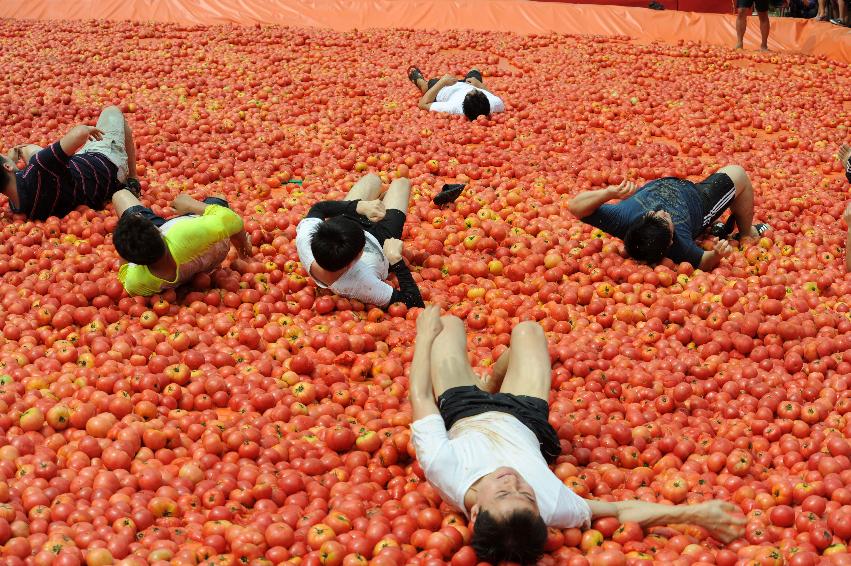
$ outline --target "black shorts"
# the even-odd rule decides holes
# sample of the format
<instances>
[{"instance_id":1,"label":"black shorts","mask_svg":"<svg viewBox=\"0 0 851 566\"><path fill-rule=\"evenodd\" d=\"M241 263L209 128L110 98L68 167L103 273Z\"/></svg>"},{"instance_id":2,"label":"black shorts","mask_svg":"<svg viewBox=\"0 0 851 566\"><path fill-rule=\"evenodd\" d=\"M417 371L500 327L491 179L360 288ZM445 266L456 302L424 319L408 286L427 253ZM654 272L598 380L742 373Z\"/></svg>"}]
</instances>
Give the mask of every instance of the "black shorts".
<instances>
[{"instance_id":1,"label":"black shorts","mask_svg":"<svg viewBox=\"0 0 851 566\"><path fill-rule=\"evenodd\" d=\"M704 230L711 226L723 213L726 209L730 207L735 198L735 186L731 178L725 173L715 173L706 178L704 181L695 184L702 198L703 204L703 223L702 227Z\"/></svg>"},{"instance_id":2,"label":"black shorts","mask_svg":"<svg viewBox=\"0 0 851 566\"><path fill-rule=\"evenodd\" d=\"M477 79L478 81L482 82L483 78L482 74L476 70L471 70L465 75L464 80L471 78ZM439 78L433 78L428 80L427 85L427 89L431 89L439 80Z\"/></svg>"},{"instance_id":3,"label":"black shorts","mask_svg":"<svg viewBox=\"0 0 851 566\"><path fill-rule=\"evenodd\" d=\"M507 413L513 416L534 433L538 440L541 453L548 463L552 464L561 453L561 446L555 430L548 421L549 409L548 402L536 397L503 393L490 394L473 385L456 387L446 390L438 399L439 412L448 431L460 419L492 411Z\"/></svg>"},{"instance_id":4,"label":"black shorts","mask_svg":"<svg viewBox=\"0 0 851 566\"><path fill-rule=\"evenodd\" d=\"M402 239L403 230L406 219L406 214L397 209L387 209L384 218L377 222L372 222L364 216L359 214L352 216L347 213L346 217L356 221L362 226L364 230L374 236L378 240L379 244L383 245L384 241L390 238Z\"/></svg>"},{"instance_id":5,"label":"black shorts","mask_svg":"<svg viewBox=\"0 0 851 566\"><path fill-rule=\"evenodd\" d=\"M149 208L142 205L135 205L125 210L122 216L129 214L136 214L151 221L158 228L165 224L167 220L164 218L156 214ZM207 197L201 201L207 204L214 204L230 208L226 200L215 197Z\"/></svg>"},{"instance_id":6,"label":"black shorts","mask_svg":"<svg viewBox=\"0 0 851 566\"><path fill-rule=\"evenodd\" d=\"M753 8L755 3L757 12L767 12L769 9L769 0L736 0L736 7L740 9L747 8Z\"/></svg>"}]
</instances>

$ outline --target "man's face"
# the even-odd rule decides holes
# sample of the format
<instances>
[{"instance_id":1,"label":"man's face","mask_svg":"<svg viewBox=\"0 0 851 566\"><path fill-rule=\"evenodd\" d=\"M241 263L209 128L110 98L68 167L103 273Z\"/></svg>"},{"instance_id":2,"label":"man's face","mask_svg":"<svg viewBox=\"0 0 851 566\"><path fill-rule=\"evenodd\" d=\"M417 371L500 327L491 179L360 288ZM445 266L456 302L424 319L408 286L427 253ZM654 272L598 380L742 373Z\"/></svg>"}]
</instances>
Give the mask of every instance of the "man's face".
<instances>
[{"instance_id":1,"label":"man's face","mask_svg":"<svg viewBox=\"0 0 851 566\"><path fill-rule=\"evenodd\" d=\"M15 172L19 170L15 161L14 160L14 150L10 150L9 154L4 155L0 153L0 166L11 172Z\"/></svg>"},{"instance_id":2,"label":"man's face","mask_svg":"<svg viewBox=\"0 0 851 566\"><path fill-rule=\"evenodd\" d=\"M514 511L523 510L529 510L538 515L539 511L534 491L515 469L507 467L501 467L484 477L478 484L477 506L479 511L488 511L493 517L502 518Z\"/></svg>"}]
</instances>

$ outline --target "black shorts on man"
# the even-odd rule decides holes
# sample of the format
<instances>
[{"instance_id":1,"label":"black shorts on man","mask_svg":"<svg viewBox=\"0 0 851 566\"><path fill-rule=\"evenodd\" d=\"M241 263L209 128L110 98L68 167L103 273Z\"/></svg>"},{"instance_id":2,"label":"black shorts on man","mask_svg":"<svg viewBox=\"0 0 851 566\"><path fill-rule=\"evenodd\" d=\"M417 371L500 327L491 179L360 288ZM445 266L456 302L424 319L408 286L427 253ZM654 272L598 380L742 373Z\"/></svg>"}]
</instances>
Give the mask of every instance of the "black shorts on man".
<instances>
[{"instance_id":1,"label":"black shorts on man","mask_svg":"<svg viewBox=\"0 0 851 566\"><path fill-rule=\"evenodd\" d=\"M438 399L438 409L448 431L458 420L488 412L500 412L510 414L533 432L538 439L542 455L548 463L553 463L561 453L561 446L556 432L548 420L549 412L548 402L536 397L506 393L488 393L473 385L449 388Z\"/></svg>"}]
</instances>

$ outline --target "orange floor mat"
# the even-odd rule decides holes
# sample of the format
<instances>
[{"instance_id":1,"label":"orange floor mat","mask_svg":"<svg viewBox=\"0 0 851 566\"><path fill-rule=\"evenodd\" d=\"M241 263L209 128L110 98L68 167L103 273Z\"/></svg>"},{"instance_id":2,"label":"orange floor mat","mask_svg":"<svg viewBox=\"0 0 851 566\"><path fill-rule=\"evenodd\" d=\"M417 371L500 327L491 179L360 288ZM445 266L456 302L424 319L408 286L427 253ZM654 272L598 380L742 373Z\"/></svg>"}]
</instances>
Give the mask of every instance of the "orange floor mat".
<instances>
[{"instance_id":1,"label":"orange floor mat","mask_svg":"<svg viewBox=\"0 0 851 566\"><path fill-rule=\"evenodd\" d=\"M29 0L25 2L0 2L0 17L48 19L105 19L207 24L252 24L261 23L323 27L339 30L374 28L456 29L460 28L528 34L554 32L576 34L631 37L654 41L675 42L681 40L703 42L716 45L732 45L735 41L735 16L613 6L583 5L515 0L342 0L315 1L285 0L242 0L238 3L227 0L85 0L69 3L63 0ZM790 18L773 18L769 49L825 56L846 63L851 62L851 30L826 23ZM755 48L759 42L757 18L751 18L746 37L746 48Z\"/></svg>"}]
</instances>

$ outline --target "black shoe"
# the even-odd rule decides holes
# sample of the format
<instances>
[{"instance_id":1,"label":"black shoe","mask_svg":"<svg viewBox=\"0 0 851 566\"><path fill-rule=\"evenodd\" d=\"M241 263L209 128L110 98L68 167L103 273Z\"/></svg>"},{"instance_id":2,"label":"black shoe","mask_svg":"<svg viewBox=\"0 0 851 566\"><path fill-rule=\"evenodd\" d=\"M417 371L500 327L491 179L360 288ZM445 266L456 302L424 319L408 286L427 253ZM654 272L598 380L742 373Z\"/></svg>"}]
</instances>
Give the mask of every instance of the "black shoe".
<instances>
[{"instance_id":1,"label":"black shoe","mask_svg":"<svg viewBox=\"0 0 851 566\"><path fill-rule=\"evenodd\" d=\"M654 1L650 3L648 7L651 9L656 10L664 10L664 6L658 2Z\"/></svg>"},{"instance_id":2,"label":"black shoe","mask_svg":"<svg viewBox=\"0 0 851 566\"><path fill-rule=\"evenodd\" d=\"M125 183L125 187L124 188L131 192L138 200L141 196L141 185L137 178L128 178Z\"/></svg>"},{"instance_id":3,"label":"black shoe","mask_svg":"<svg viewBox=\"0 0 851 566\"><path fill-rule=\"evenodd\" d=\"M712 226L709 231L710 235L714 236L721 239L727 238L732 233L734 228L735 222L734 218L732 216L725 222L718 222L713 225Z\"/></svg>"},{"instance_id":4,"label":"black shoe","mask_svg":"<svg viewBox=\"0 0 851 566\"><path fill-rule=\"evenodd\" d=\"M454 202L461 194L465 186L464 184L445 184L442 188L441 192L436 195L433 199L434 203L440 206Z\"/></svg>"}]
</instances>

